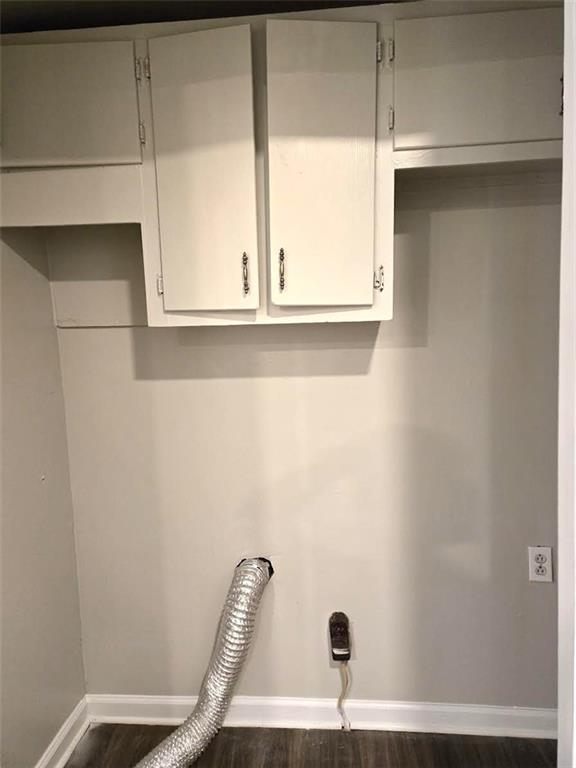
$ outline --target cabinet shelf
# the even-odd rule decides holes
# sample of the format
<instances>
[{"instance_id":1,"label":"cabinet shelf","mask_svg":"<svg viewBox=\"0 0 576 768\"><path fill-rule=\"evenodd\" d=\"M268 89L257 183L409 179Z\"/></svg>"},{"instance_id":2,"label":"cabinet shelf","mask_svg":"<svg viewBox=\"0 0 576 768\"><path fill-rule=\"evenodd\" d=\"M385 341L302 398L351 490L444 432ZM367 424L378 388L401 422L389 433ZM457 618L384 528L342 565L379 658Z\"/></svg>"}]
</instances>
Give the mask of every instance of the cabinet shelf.
<instances>
[{"instance_id":1,"label":"cabinet shelf","mask_svg":"<svg viewBox=\"0 0 576 768\"><path fill-rule=\"evenodd\" d=\"M544 141L452 147L439 147L426 149L396 150L393 154L393 163L395 171L407 172L412 171L447 172L451 170L456 173L462 171L468 174L476 172L484 173L491 172L505 166L510 170L531 170L546 169L560 166L562 155L562 140L545 140Z\"/></svg>"}]
</instances>

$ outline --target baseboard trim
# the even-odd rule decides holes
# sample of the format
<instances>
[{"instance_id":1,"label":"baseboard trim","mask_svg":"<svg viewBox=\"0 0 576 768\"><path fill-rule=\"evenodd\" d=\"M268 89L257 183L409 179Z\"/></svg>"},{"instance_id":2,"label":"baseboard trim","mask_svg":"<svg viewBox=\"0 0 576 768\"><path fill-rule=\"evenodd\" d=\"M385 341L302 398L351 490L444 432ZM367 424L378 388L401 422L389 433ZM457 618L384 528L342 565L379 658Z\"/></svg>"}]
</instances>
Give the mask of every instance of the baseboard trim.
<instances>
[{"instance_id":1,"label":"baseboard trim","mask_svg":"<svg viewBox=\"0 0 576 768\"><path fill-rule=\"evenodd\" d=\"M345 707L353 728L361 730L380 730L544 738L557 738L557 714L555 709L547 709L391 701L350 700ZM236 696L233 701L225 721L226 726L308 728L340 728L340 723L333 699L322 699ZM89 722L101 723L180 724L195 707L196 697L112 695L90 694L86 696Z\"/></svg>"},{"instance_id":2,"label":"baseboard trim","mask_svg":"<svg viewBox=\"0 0 576 768\"><path fill-rule=\"evenodd\" d=\"M540 738L557 738L557 713L555 709L549 709L388 701L350 700L346 707L353 729L362 730L382 730ZM88 694L72 711L34 768L63 768L77 744L92 723L180 724L196 705L196 697L111 695ZM237 696L233 700L225 721L226 726L255 727L337 729L340 724L333 699L323 699Z\"/></svg>"},{"instance_id":3,"label":"baseboard trim","mask_svg":"<svg viewBox=\"0 0 576 768\"><path fill-rule=\"evenodd\" d=\"M84 697L77 705L61 727L35 766L35 768L63 768L68 760L75 747L82 737L90 724L88 713L88 705Z\"/></svg>"}]
</instances>

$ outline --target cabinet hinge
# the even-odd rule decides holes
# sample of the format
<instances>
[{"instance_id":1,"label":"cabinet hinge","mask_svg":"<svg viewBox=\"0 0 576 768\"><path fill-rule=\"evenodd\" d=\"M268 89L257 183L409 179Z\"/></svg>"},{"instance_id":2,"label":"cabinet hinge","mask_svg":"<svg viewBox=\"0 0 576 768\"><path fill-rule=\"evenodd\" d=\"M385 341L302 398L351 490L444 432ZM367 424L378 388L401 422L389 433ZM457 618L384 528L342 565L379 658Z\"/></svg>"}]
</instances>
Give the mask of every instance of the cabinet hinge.
<instances>
[{"instance_id":1,"label":"cabinet hinge","mask_svg":"<svg viewBox=\"0 0 576 768\"><path fill-rule=\"evenodd\" d=\"M395 112L394 108L391 104L388 108L388 128L390 131L394 130L395 124Z\"/></svg>"},{"instance_id":2,"label":"cabinet hinge","mask_svg":"<svg viewBox=\"0 0 576 768\"><path fill-rule=\"evenodd\" d=\"M388 38L384 41L385 43L385 61L388 66L394 61L395 57L395 42L393 38Z\"/></svg>"},{"instance_id":3,"label":"cabinet hinge","mask_svg":"<svg viewBox=\"0 0 576 768\"><path fill-rule=\"evenodd\" d=\"M376 48L376 54L377 62L380 63L384 62L386 66L390 66L394 59L394 38L388 38L386 39L377 41Z\"/></svg>"},{"instance_id":4,"label":"cabinet hinge","mask_svg":"<svg viewBox=\"0 0 576 768\"><path fill-rule=\"evenodd\" d=\"M139 121L139 135L140 143L143 145L147 144L146 143L146 130L145 125L143 121Z\"/></svg>"},{"instance_id":5,"label":"cabinet hinge","mask_svg":"<svg viewBox=\"0 0 576 768\"><path fill-rule=\"evenodd\" d=\"M384 288L384 268L382 264L374 271L374 275L373 284L374 290L379 290L377 291L383 292Z\"/></svg>"},{"instance_id":6,"label":"cabinet hinge","mask_svg":"<svg viewBox=\"0 0 576 768\"><path fill-rule=\"evenodd\" d=\"M164 293L164 289L163 276L161 275L157 275L156 282L158 295L163 295Z\"/></svg>"},{"instance_id":7,"label":"cabinet hinge","mask_svg":"<svg viewBox=\"0 0 576 768\"><path fill-rule=\"evenodd\" d=\"M150 80L150 62L149 55L145 57L136 57L134 61L135 74L136 82L141 83L143 78Z\"/></svg>"}]
</instances>

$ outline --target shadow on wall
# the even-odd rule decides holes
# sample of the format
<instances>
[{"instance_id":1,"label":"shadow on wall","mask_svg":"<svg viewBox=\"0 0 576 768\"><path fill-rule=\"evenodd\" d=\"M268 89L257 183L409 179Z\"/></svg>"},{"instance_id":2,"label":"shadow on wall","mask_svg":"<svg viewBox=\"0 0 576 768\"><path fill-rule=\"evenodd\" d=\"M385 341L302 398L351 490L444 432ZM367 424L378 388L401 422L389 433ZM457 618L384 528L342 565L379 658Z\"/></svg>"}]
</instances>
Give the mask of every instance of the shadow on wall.
<instances>
[{"instance_id":1,"label":"shadow on wall","mask_svg":"<svg viewBox=\"0 0 576 768\"><path fill-rule=\"evenodd\" d=\"M429 258L429 212L419 211L411 214L409 221L399 216L395 235L394 320L387 322L318 323L275 326L147 329L133 332L134 371L136 379L198 379L255 377L342 376L366 375L369 371L375 347L390 348L423 347L427 346Z\"/></svg>"},{"instance_id":2,"label":"shadow on wall","mask_svg":"<svg viewBox=\"0 0 576 768\"><path fill-rule=\"evenodd\" d=\"M67 226L46 228L45 233L53 302L57 325L61 327L124 326L146 326L147 322L142 250L140 226L136 224L116 224L112 225Z\"/></svg>"},{"instance_id":3,"label":"shadow on wall","mask_svg":"<svg viewBox=\"0 0 576 768\"><path fill-rule=\"evenodd\" d=\"M5 227L0 228L1 238L4 244L45 278L49 278L48 262L43 242L38 238L40 245L35 250L30 249L28 245L31 239L30 231L20 228L14 228ZM13 287L7 283L4 287L5 292Z\"/></svg>"},{"instance_id":4,"label":"shadow on wall","mask_svg":"<svg viewBox=\"0 0 576 768\"><path fill-rule=\"evenodd\" d=\"M146 329L145 343L140 332L133 333L135 376L141 379L194 379L293 376L363 375L369 372L374 348L397 348L428 347L428 325L431 234L431 219L435 212L481 208L489 210L558 203L558 174L553 172L542 178L527 174L479 178L409 179L398 182L395 227L394 319L380 323L335 323L274 326Z\"/></svg>"}]
</instances>

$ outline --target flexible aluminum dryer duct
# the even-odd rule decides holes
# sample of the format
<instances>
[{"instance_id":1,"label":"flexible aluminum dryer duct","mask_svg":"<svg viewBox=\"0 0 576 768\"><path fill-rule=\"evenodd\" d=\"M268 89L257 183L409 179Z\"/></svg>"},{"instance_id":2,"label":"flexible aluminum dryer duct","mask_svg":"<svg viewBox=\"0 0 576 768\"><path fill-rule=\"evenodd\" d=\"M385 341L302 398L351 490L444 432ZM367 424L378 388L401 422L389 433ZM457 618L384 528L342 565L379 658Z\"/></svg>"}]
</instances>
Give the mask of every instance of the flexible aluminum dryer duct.
<instances>
[{"instance_id":1,"label":"flexible aluminum dryer duct","mask_svg":"<svg viewBox=\"0 0 576 768\"><path fill-rule=\"evenodd\" d=\"M242 560L236 568L221 616L215 645L195 708L187 720L140 762L134 768L185 768L195 762L216 734L221 726L230 703L235 685L251 642L257 610L265 588L273 573L272 563L264 557Z\"/></svg>"}]
</instances>

